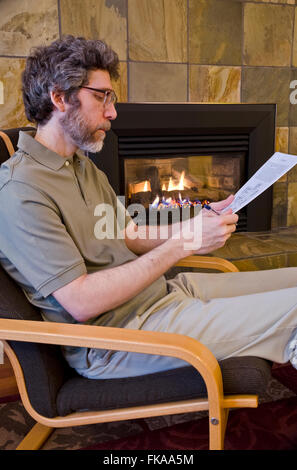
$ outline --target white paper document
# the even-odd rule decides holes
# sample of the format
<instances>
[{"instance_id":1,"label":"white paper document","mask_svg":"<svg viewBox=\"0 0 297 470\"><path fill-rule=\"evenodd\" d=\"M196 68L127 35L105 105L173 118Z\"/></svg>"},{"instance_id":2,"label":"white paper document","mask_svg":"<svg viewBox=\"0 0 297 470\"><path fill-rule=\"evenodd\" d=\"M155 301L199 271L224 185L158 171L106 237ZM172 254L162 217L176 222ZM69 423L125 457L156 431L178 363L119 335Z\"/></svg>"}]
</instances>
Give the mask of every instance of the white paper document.
<instances>
[{"instance_id":1,"label":"white paper document","mask_svg":"<svg viewBox=\"0 0 297 470\"><path fill-rule=\"evenodd\" d=\"M221 212L224 212L231 208L235 214L237 212L257 197L297 164L297 156L278 152L275 152L272 156L240 189L235 195L235 198L231 204Z\"/></svg>"}]
</instances>

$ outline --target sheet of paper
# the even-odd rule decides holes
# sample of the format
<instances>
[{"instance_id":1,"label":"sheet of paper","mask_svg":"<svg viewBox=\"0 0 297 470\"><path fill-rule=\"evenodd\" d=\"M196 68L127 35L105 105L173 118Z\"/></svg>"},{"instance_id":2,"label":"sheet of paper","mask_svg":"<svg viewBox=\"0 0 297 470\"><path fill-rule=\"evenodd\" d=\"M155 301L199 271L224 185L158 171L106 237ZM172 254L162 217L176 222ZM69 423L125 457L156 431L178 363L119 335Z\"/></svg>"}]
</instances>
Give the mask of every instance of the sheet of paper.
<instances>
[{"instance_id":1,"label":"sheet of paper","mask_svg":"<svg viewBox=\"0 0 297 470\"><path fill-rule=\"evenodd\" d=\"M232 207L233 213L237 212L252 201L292 168L297 164L297 156L280 152L276 152L272 156L240 189L235 195L235 198L231 204L221 212L224 212Z\"/></svg>"}]
</instances>

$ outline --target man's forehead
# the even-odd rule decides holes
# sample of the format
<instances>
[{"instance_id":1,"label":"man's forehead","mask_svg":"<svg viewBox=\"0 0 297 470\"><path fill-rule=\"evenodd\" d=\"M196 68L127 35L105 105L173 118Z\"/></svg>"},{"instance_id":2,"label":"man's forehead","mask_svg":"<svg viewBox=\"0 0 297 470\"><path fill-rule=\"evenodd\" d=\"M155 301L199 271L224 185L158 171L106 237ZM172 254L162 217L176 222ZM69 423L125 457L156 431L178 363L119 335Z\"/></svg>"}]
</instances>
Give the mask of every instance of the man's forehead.
<instances>
[{"instance_id":1,"label":"man's forehead","mask_svg":"<svg viewBox=\"0 0 297 470\"><path fill-rule=\"evenodd\" d=\"M90 70L88 73L88 84L89 86L93 86L95 88L112 88L110 75L108 71L106 70L96 69L98 70Z\"/></svg>"}]
</instances>

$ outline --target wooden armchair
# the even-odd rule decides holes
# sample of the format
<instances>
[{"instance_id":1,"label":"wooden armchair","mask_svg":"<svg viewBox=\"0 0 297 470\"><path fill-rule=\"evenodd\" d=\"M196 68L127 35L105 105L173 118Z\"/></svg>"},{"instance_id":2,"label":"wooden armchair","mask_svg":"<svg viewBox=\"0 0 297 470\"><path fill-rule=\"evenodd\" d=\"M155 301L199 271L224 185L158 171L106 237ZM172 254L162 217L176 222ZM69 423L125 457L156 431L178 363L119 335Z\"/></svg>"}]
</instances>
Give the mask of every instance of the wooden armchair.
<instances>
[{"instance_id":1,"label":"wooden armchair","mask_svg":"<svg viewBox=\"0 0 297 470\"><path fill-rule=\"evenodd\" d=\"M270 376L270 362L253 357L230 358L219 363L210 351L201 343L183 335L73 324L43 322L39 310L29 303L22 291L4 270L0 267L0 339L13 368L24 407L37 423L20 444L17 449L39 449L55 428L190 412L209 410L209 448L215 450L223 449L224 438L229 408L257 407L257 394L264 392ZM159 373L121 379L87 379L80 376L67 365L60 349L61 345L129 351L141 353L174 356L187 362L189 366ZM192 256L181 261L178 266L216 269L220 271L237 271L236 267L227 261L218 258ZM18 129L5 132L15 135Z\"/></svg>"},{"instance_id":2,"label":"wooden armchair","mask_svg":"<svg viewBox=\"0 0 297 470\"><path fill-rule=\"evenodd\" d=\"M0 275L0 339L3 340L4 350L12 364L24 408L38 422L17 449L38 449L55 428L163 415L183 413L205 410L209 410L210 449L223 449L224 436L229 408L250 407L257 407L257 396L251 392L264 392L270 373L270 364L262 359L247 357L227 359L219 364L213 355L204 345L193 339L182 335L94 326L42 322L38 310L28 303L23 293L1 268ZM110 349L173 356L188 362L189 366L165 372L124 379L92 380L81 377L71 370L65 362L59 347L50 345L63 345ZM184 266L188 261L192 267L216 266L216 259L192 257L181 262ZM222 260L218 260L218 267L223 266L226 270L227 264Z\"/></svg>"}]
</instances>

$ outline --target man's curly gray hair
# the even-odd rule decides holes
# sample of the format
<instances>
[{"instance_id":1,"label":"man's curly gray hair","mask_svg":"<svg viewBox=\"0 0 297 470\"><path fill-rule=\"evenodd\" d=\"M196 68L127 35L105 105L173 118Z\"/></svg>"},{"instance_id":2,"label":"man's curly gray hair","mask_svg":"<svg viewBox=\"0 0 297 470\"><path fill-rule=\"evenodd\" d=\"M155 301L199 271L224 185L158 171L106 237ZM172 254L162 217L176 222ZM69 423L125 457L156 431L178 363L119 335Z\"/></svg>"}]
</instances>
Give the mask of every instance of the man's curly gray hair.
<instances>
[{"instance_id":1,"label":"man's curly gray hair","mask_svg":"<svg viewBox=\"0 0 297 470\"><path fill-rule=\"evenodd\" d=\"M88 84L88 71L100 69L108 71L112 79L116 79L120 76L118 72L119 62L118 56L104 41L98 40L88 40L82 37L75 37L71 35L67 35L47 46L41 46L33 49L27 58L25 70L22 75L22 91L26 115L29 121L43 126L51 117L53 109L53 105L50 96L50 92L55 90L64 93L66 102L78 105L77 93L80 87Z\"/></svg>"}]
</instances>

